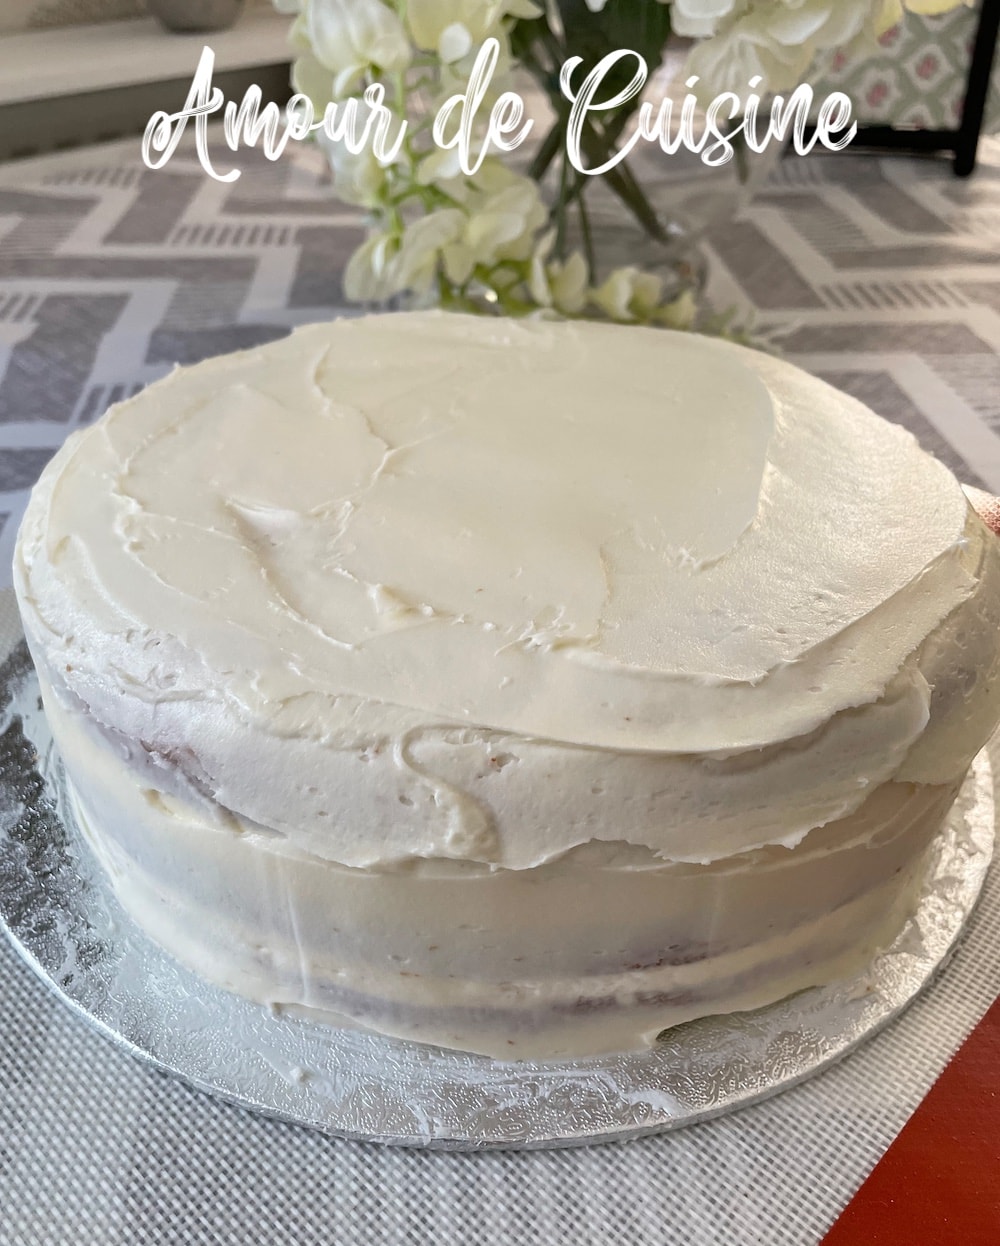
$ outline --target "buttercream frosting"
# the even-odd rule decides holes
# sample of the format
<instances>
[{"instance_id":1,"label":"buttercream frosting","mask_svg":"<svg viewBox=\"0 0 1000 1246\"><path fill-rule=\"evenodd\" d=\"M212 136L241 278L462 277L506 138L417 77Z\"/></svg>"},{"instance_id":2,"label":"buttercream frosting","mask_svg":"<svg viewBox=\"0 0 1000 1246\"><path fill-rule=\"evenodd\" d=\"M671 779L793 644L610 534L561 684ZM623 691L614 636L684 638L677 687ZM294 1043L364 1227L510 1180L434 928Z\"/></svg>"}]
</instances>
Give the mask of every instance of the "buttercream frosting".
<instances>
[{"instance_id":1,"label":"buttercream frosting","mask_svg":"<svg viewBox=\"0 0 1000 1246\"><path fill-rule=\"evenodd\" d=\"M387 876L450 862L503 894L495 872L553 869L581 852L601 868L752 870L755 851L808 852L821 827L877 828L887 793L920 810L907 872L874 905L899 917L935 820L997 718L1000 553L951 474L904 431L787 363L732 344L660 331L414 313L307 326L279 342L175 372L67 441L37 485L19 539L14 573L27 633L71 756L87 751L71 725L75 714L146 790L151 841L206 824L265 853L335 868ZM112 783L81 801L122 852L140 855L136 832L113 831ZM306 909L304 874L281 875ZM216 877L220 840L202 836ZM182 912L182 885L168 883Z\"/></svg>"}]
</instances>

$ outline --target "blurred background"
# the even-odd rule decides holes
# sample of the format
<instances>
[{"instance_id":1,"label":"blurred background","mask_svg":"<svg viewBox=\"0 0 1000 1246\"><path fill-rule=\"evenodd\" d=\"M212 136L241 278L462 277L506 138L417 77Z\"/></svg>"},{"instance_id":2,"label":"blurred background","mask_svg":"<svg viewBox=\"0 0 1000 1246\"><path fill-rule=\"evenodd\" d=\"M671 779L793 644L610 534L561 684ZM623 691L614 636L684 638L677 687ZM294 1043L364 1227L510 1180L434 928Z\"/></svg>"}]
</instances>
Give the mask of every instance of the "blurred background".
<instances>
[{"instance_id":1,"label":"blurred background","mask_svg":"<svg viewBox=\"0 0 1000 1246\"><path fill-rule=\"evenodd\" d=\"M152 111L181 106L206 32L169 33L163 22L213 27L211 42L217 58L217 80L231 97L257 81L267 98L282 99L287 95L291 54L287 45L290 17L276 12L269 0L2 0L0 7L0 160L140 132ZM980 9L973 5L931 19L912 16L882 37L880 54L859 64L836 60L816 86L818 95L837 88L849 94L862 123L908 132L942 132L960 125ZM1000 127L1000 65L994 64L983 129L986 134Z\"/></svg>"},{"instance_id":2,"label":"blurred background","mask_svg":"<svg viewBox=\"0 0 1000 1246\"><path fill-rule=\"evenodd\" d=\"M229 97L240 98L247 86L257 83L267 99L287 99L291 56L287 43L290 18L276 12L268 0L0 0L0 161L141 132L153 111L178 109L184 101L202 44L209 39L216 54L216 80ZM177 32L167 22L183 27L205 25L208 29Z\"/></svg>"}]
</instances>

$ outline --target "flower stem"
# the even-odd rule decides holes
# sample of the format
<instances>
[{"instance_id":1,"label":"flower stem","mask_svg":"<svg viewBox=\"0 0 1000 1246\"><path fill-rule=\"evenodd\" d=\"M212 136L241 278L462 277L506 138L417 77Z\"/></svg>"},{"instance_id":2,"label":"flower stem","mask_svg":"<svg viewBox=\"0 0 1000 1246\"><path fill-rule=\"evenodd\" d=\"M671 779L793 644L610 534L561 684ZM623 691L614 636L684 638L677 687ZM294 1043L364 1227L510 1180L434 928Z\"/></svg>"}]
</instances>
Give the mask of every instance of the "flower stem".
<instances>
[{"instance_id":1,"label":"flower stem","mask_svg":"<svg viewBox=\"0 0 1000 1246\"><path fill-rule=\"evenodd\" d=\"M589 284L594 286L597 282L596 263L594 243L585 196L581 192L577 196L578 213L585 258L587 266Z\"/></svg>"},{"instance_id":2,"label":"flower stem","mask_svg":"<svg viewBox=\"0 0 1000 1246\"><path fill-rule=\"evenodd\" d=\"M563 134L562 127L563 123L561 118L556 120L553 124L535 155L528 169L528 174L535 182L541 182L557 153L561 144Z\"/></svg>"},{"instance_id":3,"label":"flower stem","mask_svg":"<svg viewBox=\"0 0 1000 1246\"><path fill-rule=\"evenodd\" d=\"M564 253L567 216L567 195L569 167L568 157L564 151L560 164L560 173L558 197L556 207L556 236L554 249L557 256L561 259L566 258Z\"/></svg>"},{"instance_id":4,"label":"flower stem","mask_svg":"<svg viewBox=\"0 0 1000 1246\"><path fill-rule=\"evenodd\" d=\"M630 209L637 220L651 237L662 243L666 243L668 238L656 213L643 190L628 167L627 162L623 162L605 174L609 186Z\"/></svg>"}]
</instances>

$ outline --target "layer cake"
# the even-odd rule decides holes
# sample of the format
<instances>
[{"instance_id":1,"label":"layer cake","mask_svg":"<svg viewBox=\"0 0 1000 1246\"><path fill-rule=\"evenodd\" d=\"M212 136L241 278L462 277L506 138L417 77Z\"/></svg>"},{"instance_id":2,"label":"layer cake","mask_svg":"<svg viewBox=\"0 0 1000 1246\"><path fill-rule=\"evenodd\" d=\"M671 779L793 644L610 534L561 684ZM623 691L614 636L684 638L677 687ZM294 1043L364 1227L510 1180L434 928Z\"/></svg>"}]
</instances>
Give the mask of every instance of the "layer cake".
<instances>
[{"instance_id":1,"label":"layer cake","mask_svg":"<svg viewBox=\"0 0 1000 1246\"><path fill-rule=\"evenodd\" d=\"M178 370L67 440L36 485L19 537L14 575L25 629L82 823L124 906L150 935L204 979L279 1009L508 1060L638 1049L665 1028L705 1014L751 1008L855 970L896 935L915 905L928 851L970 763L1000 718L1000 549L949 472L902 430L790 364L729 343L655 330L412 313L310 325L273 344Z\"/></svg>"}]
</instances>

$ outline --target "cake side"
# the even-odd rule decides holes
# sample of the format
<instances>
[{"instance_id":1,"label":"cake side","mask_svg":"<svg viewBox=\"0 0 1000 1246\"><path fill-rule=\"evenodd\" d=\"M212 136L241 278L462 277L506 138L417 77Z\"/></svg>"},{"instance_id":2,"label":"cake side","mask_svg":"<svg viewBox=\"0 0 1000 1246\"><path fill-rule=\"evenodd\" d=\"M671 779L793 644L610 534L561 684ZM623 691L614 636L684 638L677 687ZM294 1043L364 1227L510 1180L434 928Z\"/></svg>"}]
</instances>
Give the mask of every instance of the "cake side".
<instances>
[{"instance_id":1,"label":"cake side","mask_svg":"<svg viewBox=\"0 0 1000 1246\"><path fill-rule=\"evenodd\" d=\"M375 870L350 868L303 853L282 836L234 823L221 811L162 793L155 763L109 750L99 734L47 694L50 721L72 781L77 818L125 908L154 938L203 978L272 1008L505 1059L554 1058L642 1048L664 1029L699 1016L761 1006L787 993L856 972L893 938L917 901L927 853L957 787L883 783L854 814L813 831L796 849L774 847L735 855L709 865L665 861L626 843L593 842L532 870L495 869L469 861L415 860Z\"/></svg>"}]
</instances>

